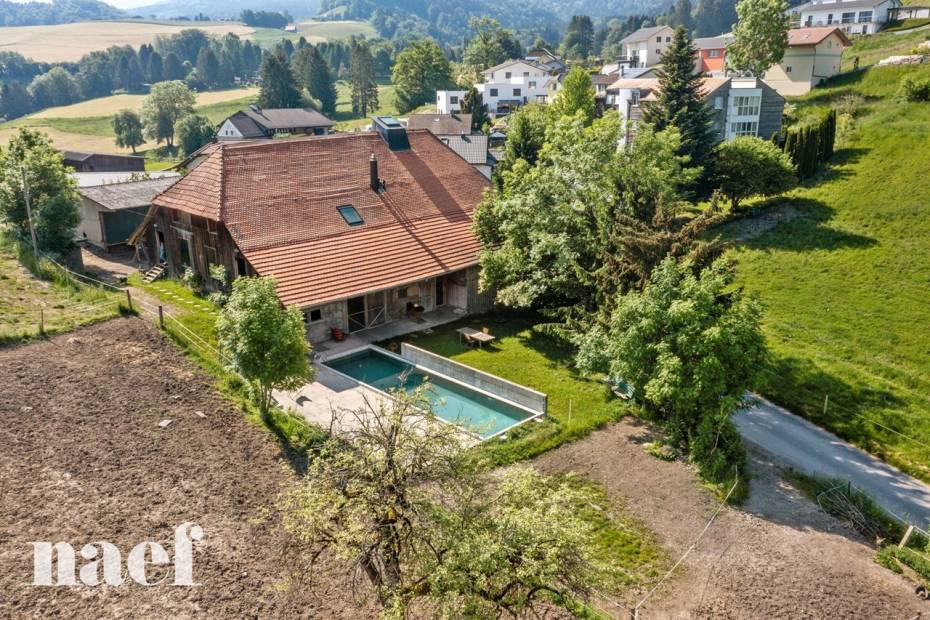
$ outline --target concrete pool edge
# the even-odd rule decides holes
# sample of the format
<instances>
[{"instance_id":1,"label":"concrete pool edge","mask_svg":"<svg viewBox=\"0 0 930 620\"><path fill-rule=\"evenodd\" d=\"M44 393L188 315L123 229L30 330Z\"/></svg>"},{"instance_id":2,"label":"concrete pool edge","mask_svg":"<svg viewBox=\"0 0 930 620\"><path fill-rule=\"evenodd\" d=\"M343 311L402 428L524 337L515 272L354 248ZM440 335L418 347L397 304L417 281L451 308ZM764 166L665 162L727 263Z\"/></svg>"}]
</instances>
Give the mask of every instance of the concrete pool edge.
<instances>
[{"instance_id":1,"label":"concrete pool edge","mask_svg":"<svg viewBox=\"0 0 930 620\"><path fill-rule=\"evenodd\" d=\"M535 411L521 404L478 387L456 379L430 368L415 363L395 353L374 344L368 344L319 361L319 364L326 366L327 370L347 380L364 387L392 400L397 400L390 393L336 369L330 363L370 350L380 355L384 355L401 362L424 374L428 377L434 375L444 380L491 399L505 404L528 414L528 417L517 422L486 437L482 436L459 423L435 415L436 419L448 424L455 426L463 432L476 439L481 443L498 437L528 422L544 417L546 412ZM535 391L497 376L474 369L478 372L524 388L528 390Z\"/></svg>"}]
</instances>

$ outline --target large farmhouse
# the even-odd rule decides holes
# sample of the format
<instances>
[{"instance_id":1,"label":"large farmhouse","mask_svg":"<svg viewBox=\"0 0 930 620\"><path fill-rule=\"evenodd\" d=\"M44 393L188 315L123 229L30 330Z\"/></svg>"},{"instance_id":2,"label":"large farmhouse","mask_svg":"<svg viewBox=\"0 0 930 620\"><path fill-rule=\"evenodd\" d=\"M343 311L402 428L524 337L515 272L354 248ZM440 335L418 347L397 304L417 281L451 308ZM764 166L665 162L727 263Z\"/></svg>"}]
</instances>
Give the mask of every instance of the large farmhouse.
<instances>
[{"instance_id":1,"label":"large farmhouse","mask_svg":"<svg viewBox=\"0 0 930 620\"><path fill-rule=\"evenodd\" d=\"M479 242L472 231L472 215L489 181L428 130L407 131L394 118L375 118L375 132L256 142L222 142L209 145L190 163L191 172L153 201L144 238L154 256L164 255L170 273L179 274L189 267L208 279L210 265L222 263L233 276L255 275L275 277L281 303L299 306L306 314L310 341L326 340L334 328L352 333L443 306L469 311L488 310L493 296L479 293L477 283Z\"/></svg>"}]
</instances>

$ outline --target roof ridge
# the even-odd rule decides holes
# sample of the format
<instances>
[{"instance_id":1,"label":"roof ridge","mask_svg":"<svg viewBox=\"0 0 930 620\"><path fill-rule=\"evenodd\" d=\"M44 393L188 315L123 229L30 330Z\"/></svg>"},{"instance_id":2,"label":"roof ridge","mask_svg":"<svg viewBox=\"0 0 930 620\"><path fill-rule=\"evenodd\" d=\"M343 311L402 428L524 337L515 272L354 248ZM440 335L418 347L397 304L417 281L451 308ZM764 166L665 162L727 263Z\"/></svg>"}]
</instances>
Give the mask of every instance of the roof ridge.
<instances>
[{"instance_id":1,"label":"roof ridge","mask_svg":"<svg viewBox=\"0 0 930 620\"><path fill-rule=\"evenodd\" d=\"M218 150L220 159L218 180L219 184L219 221L225 223L226 220L225 215L226 211L225 200L226 189L225 188L225 168L226 164L225 151L225 146L221 144Z\"/></svg>"}]
</instances>

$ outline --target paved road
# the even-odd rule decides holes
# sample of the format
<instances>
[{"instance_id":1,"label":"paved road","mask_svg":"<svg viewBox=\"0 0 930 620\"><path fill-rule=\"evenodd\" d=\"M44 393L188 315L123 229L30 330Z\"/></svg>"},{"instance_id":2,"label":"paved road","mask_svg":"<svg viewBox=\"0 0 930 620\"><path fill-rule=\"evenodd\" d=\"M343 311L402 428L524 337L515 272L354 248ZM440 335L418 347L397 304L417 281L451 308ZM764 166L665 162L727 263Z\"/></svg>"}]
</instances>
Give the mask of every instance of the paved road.
<instances>
[{"instance_id":1,"label":"paved road","mask_svg":"<svg viewBox=\"0 0 930 620\"><path fill-rule=\"evenodd\" d=\"M758 403L749 410L736 414L733 419L745 440L760 447L782 461L798 470L827 477L850 480L888 510L925 529L930 521L930 486L907 475L811 423L757 396Z\"/></svg>"}]
</instances>

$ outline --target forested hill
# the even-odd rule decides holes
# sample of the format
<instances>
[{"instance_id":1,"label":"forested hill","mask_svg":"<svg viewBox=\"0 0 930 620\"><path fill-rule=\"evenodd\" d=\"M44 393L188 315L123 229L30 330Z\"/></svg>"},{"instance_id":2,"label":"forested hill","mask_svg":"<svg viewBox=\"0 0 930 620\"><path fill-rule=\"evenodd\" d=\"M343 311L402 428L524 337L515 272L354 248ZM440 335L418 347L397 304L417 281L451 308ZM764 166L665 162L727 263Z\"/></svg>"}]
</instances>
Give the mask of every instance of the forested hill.
<instances>
[{"instance_id":1,"label":"forested hill","mask_svg":"<svg viewBox=\"0 0 930 620\"><path fill-rule=\"evenodd\" d=\"M103 2L95 0L54 0L50 2L14 2L6 0L0 0L0 26L22 26L56 24L90 20L111 19L121 18L127 16L124 12Z\"/></svg>"},{"instance_id":2,"label":"forested hill","mask_svg":"<svg viewBox=\"0 0 930 620\"><path fill-rule=\"evenodd\" d=\"M371 20L381 35L390 38L410 38L429 35L450 43L460 41L467 31L469 17L486 15L497 19L504 26L512 29L534 31L542 34L561 30L573 14L586 14L595 18L661 13L668 8L669 0L472 0L466 3L459 0L322 0L320 15L327 18Z\"/></svg>"}]
</instances>

